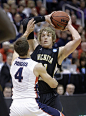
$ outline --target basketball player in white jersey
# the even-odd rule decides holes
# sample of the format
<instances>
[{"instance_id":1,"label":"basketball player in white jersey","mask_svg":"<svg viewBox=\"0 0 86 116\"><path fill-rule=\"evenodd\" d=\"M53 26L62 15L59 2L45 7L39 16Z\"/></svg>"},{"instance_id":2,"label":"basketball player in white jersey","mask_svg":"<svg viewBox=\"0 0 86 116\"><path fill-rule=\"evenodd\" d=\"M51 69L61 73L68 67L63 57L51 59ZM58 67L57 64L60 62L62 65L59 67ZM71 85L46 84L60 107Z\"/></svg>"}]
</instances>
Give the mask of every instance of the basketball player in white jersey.
<instances>
[{"instance_id":1,"label":"basketball player in white jersey","mask_svg":"<svg viewBox=\"0 0 86 116\"><path fill-rule=\"evenodd\" d=\"M27 56L29 56L29 52L28 49L29 49L29 45L27 41L24 37L20 37L14 44L14 48L15 52L14 51L13 59L10 71L12 77L13 87L13 101L10 108L10 116L65 116L62 113L57 110L39 102L37 87L38 77L41 76L44 81L52 88L56 88L58 84L58 82L47 73L45 68L41 64L34 61ZM33 28L34 24L33 18L30 22L29 20L29 28ZM18 57L16 53L20 56ZM16 58L15 55L15 53L16 54Z\"/></svg>"}]
</instances>

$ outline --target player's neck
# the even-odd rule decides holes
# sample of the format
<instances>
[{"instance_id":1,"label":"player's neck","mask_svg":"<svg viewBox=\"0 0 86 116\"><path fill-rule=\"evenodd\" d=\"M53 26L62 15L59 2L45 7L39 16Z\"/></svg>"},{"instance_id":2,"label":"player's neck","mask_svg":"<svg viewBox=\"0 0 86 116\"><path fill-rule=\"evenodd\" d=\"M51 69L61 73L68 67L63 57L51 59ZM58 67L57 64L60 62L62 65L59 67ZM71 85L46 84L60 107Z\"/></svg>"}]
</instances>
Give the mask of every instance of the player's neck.
<instances>
[{"instance_id":1,"label":"player's neck","mask_svg":"<svg viewBox=\"0 0 86 116\"><path fill-rule=\"evenodd\" d=\"M18 56L21 58L27 58L27 55L23 56Z\"/></svg>"},{"instance_id":2,"label":"player's neck","mask_svg":"<svg viewBox=\"0 0 86 116\"><path fill-rule=\"evenodd\" d=\"M28 51L28 54L24 56L18 56L21 58L30 58L30 55Z\"/></svg>"}]
</instances>

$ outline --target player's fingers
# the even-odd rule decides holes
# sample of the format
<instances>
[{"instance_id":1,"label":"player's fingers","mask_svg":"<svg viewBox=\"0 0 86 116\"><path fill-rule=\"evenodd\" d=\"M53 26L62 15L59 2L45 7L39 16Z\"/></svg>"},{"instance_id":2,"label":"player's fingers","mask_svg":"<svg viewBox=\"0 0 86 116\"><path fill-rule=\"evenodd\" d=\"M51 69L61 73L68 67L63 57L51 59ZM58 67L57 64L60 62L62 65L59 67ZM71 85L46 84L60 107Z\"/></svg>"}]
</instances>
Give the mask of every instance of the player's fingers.
<instances>
[{"instance_id":1,"label":"player's fingers","mask_svg":"<svg viewBox=\"0 0 86 116\"><path fill-rule=\"evenodd\" d=\"M51 27L52 25L55 29L55 27L52 23L51 21Z\"/></svg>"},{"instance_id":2,"label":"player's fingers","mask_svg":"<svg viewBox=\"0 0 86 116\"><path fill-rule=\"evenodd\" d=\"M34 18L33 18L28 22L28 26L30 23L31 25L34 20Z\"/></svg>"},{"instance_id":3,"label":"player's fingers","mask_svg":"<svg viewBox=\"0 0 86 116\"><path fill-rule=\"evenodd\" d=\"M33 20L32 25L34 25L36 21Z\"/></svg>"},{"instance_id":4,"label":"player's fingers","mask_svg":"<svg viewBox=\"0 0 86 116\"><path fill-rule=\"evenodd\" d=\"M51 14L51 15L56 12L57 11L53 11Z\"/></svg>"}]
</instances>

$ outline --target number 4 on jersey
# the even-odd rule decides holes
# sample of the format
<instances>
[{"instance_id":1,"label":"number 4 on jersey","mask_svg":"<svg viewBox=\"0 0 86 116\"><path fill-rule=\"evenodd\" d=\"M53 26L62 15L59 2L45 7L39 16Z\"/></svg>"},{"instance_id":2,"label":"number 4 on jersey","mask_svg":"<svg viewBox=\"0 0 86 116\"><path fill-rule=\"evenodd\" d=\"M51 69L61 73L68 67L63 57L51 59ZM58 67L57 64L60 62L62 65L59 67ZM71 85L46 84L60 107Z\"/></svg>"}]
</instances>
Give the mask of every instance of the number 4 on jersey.
<instances>
[{"instance_id":1,"label":"number 4 on jersey","mask_svg":"<svg viewBox=\"0 0 86 116\"><path fill-rule=\"evenodd\" d=\"M19 68L15 75L15 79L18 79L19 82L21 82L23 78L22 76L22 72L23 68Z\"/></svg>"}]
</instances>

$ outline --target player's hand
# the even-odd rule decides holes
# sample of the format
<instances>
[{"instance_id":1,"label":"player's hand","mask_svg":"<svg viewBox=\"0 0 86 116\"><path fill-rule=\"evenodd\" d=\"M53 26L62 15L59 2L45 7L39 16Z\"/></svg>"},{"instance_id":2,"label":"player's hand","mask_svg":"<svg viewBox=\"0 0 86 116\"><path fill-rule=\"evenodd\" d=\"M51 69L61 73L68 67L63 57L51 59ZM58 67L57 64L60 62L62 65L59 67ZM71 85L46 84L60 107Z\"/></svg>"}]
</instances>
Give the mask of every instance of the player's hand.
<instances>
[{"instance_id":1,"label":"player's hand","mask_svg":"<svg viewBox=\"0 0 86 116\"><path fill-rule=\"evenodd\" d=\"M69 17L69 20L67 25L64 30L60 30L63 31L69 30L68 29L71 24L72 24L70 15Z\"/></svg>"},{"instance_id":2,"label":"player's hand","mask_svg":"<svg viewBox=\"0 0 86 116\"><path fill-rule=\"evenodd\" d=\"M45 20L52 26L55 28L56 27L52 24L51 19L51 17L54 12L57 12L55 11L50 14L45 16Z\"/></svg>"},{"instance_id":3,"label":"player's hand","mask_svg":"<svg viewBox=\"0 0 86 116\"><path fill-rule=\"evenodd\" d=\"M35 24L34 25L35 22L33 17L29 22L28 22L26 31L29 33L30 33L34 30Z\"/></svg>"},{"instance_id":4,"label":"player's hand","mask_svg":"<svg viewBox=\"0 0 86 116\"><path fill-rule=\"evenodd\" d=\"M33 18L30 20L29 21L27 25L27 28L24 34L23 33L23 37L27 38L30 33L34 30L35 24L34 18Z\"/></svg>"}]
</instances>

